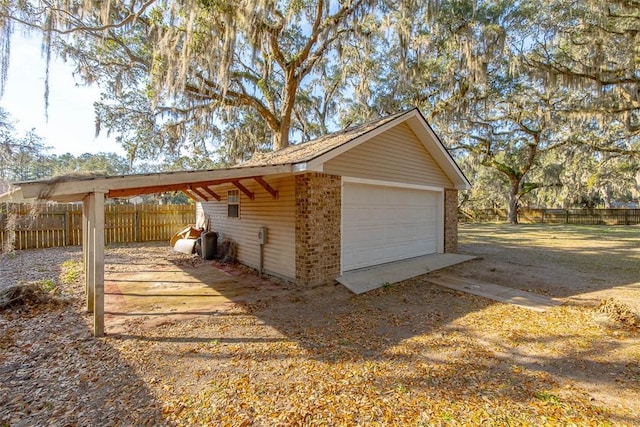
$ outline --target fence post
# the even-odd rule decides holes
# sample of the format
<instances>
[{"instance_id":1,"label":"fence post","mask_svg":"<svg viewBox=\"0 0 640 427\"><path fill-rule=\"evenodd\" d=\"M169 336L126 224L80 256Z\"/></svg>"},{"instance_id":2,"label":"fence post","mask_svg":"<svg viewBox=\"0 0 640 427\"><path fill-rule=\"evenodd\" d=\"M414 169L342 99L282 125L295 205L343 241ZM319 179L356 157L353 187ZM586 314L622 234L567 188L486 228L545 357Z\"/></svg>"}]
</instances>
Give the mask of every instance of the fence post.
<instances>
[{"instance_id":1,"label":"fence post","mask_svg":"<svg viewBox=\"0 0 640 427\"><path fill-rule=\"evenodd\" d=\"M65 210L64 223L64 241L65 246L71 246L72 244L72 220L70 212L68 208Z\"/></svg>"},{"instance_id":2,"label":"fence post","mask_svg":"<svg viewBox=\"0 0 640 427\"><path fill-rule=\"evenodd\" d=\"M134 226L135 242L141 242L140 217L137 203L135 206L134 217Z\"/></svg>"},{"instance_id":3,"label":"fence post","mask_svg":"<svg viewBox=\"0 0 640 427\"><path fill-rule=\"evenodd\" d=\"M565 224L569 224L569 211L567 208L565 211Z\"/></svg>"}]
</instances>

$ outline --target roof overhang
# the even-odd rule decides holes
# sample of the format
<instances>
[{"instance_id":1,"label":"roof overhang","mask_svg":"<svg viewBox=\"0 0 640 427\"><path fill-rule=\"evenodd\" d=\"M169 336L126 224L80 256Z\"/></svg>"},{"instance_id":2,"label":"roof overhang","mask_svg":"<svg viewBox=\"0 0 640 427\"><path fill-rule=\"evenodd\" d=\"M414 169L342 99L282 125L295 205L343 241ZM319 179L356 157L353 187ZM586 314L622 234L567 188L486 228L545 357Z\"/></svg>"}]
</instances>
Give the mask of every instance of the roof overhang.
<instances>
[{"instance_id":1,"label":"roof overhang","mask_svg":"<svg viewBox=\"0 0 640 427\"><path fill-rule=\"evenodd\" d=\"M107 198L125 197L173 191L182 191L195 200L208 200L217 198L216 193L208 187L226 183L237 183L241 180L248 179L254 179L268 188L268 184L261 178L266 176L292 173L292 164L282 165L231 168L191 171L170 172L115 176L83 177L67 177L38 181L19 182L14 184L15 188L11 192L0 196L1 201L20 201L15 199L18 194L25 199L33 199L48 200L60 202L76 202L81 201L89 194L97 192L104 193Z\"/></svg>"}]
</instances>

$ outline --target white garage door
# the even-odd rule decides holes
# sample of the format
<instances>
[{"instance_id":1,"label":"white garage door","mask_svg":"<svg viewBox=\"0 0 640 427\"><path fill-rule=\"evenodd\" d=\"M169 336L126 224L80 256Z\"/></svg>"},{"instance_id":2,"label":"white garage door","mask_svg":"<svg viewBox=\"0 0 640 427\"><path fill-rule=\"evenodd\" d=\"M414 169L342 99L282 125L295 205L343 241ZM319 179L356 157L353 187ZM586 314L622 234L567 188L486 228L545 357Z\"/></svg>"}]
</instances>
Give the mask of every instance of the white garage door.
<instances>
[{"instance_id":1,"label":"white garage door","mask_svg":"<svg viewBox=\"0 0 640 427\"><path fill-rule=\"evenodd\" d=\"M342 226L342 270L346 271L433 253L438 251L438 216L441 211L439 207L441 192L345 182L343 187Z\"/></svg>"}]
</instances>

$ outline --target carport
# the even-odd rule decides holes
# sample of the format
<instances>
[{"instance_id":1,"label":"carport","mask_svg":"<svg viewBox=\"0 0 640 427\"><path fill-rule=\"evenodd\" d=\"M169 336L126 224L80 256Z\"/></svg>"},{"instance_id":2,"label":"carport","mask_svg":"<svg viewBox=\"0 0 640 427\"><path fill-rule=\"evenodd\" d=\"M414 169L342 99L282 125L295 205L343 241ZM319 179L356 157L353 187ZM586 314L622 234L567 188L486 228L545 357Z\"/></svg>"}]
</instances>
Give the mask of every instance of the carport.
<instances>
[{"instance_id":1,"label":"carport","mask_svg":"<svg viewBox=\"0 0 640 427\"><path fill-rule=\"evenodd\" d=\"M292 173L292 165L233 168L115 176L86 176L62 177L46 180L14 183L14 187L0 197L1 201L43 200L66 203L73 202L82 202L82 241L86 291L87 311L94 314L94 337L104 337L105 326L104 319L104 289L105 271L104 232L105 222L104 209L105 199L127 197L166 192L181 191L195 201L218 200L219 196L212 187L222 184L232 184L242 191L247 190L242 181L254 181L273 197L277 197L277 193L264 178L266 176Z\"/></svg>"}]
</instances>

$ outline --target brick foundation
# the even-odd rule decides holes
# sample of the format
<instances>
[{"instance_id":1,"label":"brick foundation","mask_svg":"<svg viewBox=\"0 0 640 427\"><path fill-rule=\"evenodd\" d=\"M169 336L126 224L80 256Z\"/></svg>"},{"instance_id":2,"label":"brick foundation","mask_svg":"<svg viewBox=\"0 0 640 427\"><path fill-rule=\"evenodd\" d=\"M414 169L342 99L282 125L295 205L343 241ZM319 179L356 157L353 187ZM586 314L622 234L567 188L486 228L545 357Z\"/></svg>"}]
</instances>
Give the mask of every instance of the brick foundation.
<instances>
[{"instance_id":1,"label":"brick foundation","mask_svg":"<svg viewBox=\"0 0 640 427\"><path fill-rule=\"evenodd\" d=\"M315 285L332 281L340 274L341 238L341 178L337 176L318 173L309 173L295 176L296 218L296 228L295 232L296 248L296 283L303 285Z\"/></svg>"},{"instance_id":2,"label":"brick foundation","mask_svg":"<svg viewBox=\"0 0 640 427\"><path fill-rule=\"evenodd\" d=\"M456 253L458 250L458 190L452 189L445 189L444 200L444 253Z\"/></svg>"}]
</instances>

